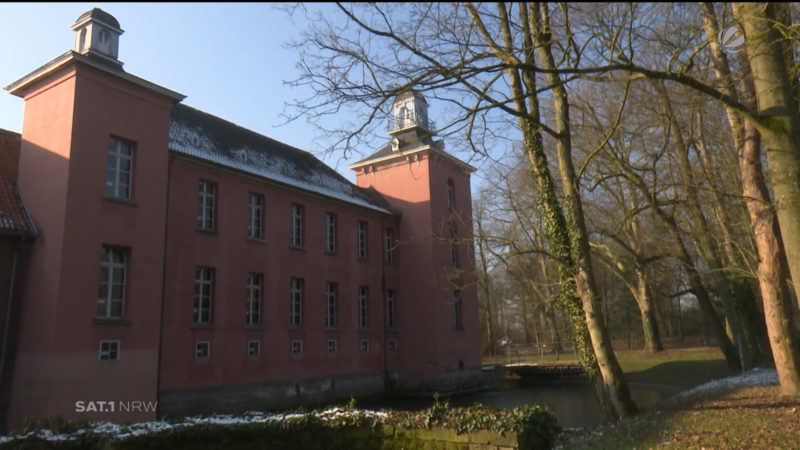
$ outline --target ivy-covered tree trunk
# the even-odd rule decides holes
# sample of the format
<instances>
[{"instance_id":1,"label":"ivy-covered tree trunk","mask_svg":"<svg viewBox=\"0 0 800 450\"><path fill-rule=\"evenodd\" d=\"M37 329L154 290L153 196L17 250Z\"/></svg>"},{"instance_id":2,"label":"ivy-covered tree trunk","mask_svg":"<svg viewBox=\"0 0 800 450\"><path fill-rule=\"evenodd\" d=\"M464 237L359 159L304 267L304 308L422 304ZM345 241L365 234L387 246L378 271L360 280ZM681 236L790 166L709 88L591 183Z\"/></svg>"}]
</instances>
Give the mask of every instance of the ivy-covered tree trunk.
<instances>
[{"instance_id":1,"label":"ivy-covered tree trunk","mask_svg":"<svg viewBox=\"0 0 800 450\"><path fill-rule=\"evenodd\" d=\"M573 263L572 272L575 282L576 292L580 299L591 346L594 351L603 384L617 417L624 417L636 412L637 408L631 397L626 381L612 348L609 334L602 314L601 303L594 275L589 244L576 174L573 164L569 120L569 105L566 90L560 77L556 72L556 64L551 50L552 36L550 29L548 6L544 4L533 4L530 9L529 19L534 42L539 54L539 61L543 69L547 71L547 79L552 88L552 93L555 123L557 163L563 191L565 218L565 228L563 232L567 233Z\"/></svg>"}]
</instances>

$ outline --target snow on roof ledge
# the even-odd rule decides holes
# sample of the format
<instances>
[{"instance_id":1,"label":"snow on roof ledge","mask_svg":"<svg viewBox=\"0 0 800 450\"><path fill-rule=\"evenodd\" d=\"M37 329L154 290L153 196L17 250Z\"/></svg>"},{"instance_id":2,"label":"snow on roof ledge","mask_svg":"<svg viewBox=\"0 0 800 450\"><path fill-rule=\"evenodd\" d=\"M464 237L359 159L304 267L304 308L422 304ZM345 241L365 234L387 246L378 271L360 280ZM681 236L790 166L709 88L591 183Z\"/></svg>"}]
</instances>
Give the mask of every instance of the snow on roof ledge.
<instances>
[{"instance_id":1,"label":"snow on roof ledge","mask_svg":"<svg viewBox=\"0 0 800 450\"><path fill-rule=\"evenodd\" d=\"M388 214L392 213L388 204L379 204L360 188L354 185L309 153L284 144L208 114L180 104L174 107L170 125L168 146L170 150L227 167L239 170L306 191Z\"/></svg>"}]
</instances>

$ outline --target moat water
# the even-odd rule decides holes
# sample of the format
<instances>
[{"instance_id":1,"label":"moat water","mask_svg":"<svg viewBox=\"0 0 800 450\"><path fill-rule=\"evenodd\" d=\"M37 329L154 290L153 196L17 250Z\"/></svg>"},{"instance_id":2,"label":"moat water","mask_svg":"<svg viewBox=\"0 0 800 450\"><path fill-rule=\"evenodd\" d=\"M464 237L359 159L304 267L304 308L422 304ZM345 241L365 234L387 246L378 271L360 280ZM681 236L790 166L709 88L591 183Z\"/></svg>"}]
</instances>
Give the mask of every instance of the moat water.
<instances>
[{"instance_id":1,"label":"moat water","mask_svg":"<svg viewBox=\"0 0 800 450\"><path fill-rule=\"evenodd\" d=\"M582 377L566 377L562 379L535 379L524 383L508 380L501 388L446 398L451 406L469 406L477 402L494 408L511 408L528 404L545 406L554 412L560 426L565 428L578 427L591 427L607 422L591 385ZM666 386L629 383L632 397L641 410L653 409L661 401L676 393L676 389ZM385 400L371 400L357 403L359 407L376 409L385 408L404 410L416 410L431 407L432 399L414 398L396 398Z\"/></svg>"}]
</instances>

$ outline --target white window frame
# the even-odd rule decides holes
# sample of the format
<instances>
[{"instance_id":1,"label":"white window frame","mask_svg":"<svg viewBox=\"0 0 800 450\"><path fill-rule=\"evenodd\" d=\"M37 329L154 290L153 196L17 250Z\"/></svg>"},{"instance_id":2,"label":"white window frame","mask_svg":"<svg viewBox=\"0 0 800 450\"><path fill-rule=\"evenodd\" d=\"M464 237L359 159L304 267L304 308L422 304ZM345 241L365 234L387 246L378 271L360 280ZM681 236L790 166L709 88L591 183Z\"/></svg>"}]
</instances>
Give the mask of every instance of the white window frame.
<instances>
[{"instance_id":1,"label":"white window frame","mask_svg":"<svg viewBox=\"0 0 800 450\"><path fill-rule=\"evenodd\" d=\"M215 229L215 222L216 216L215 212L216 202L216 183L204 180L200 180L198 184L198 209L197 226L199 230L214 231Z\"/></svg>"},{"instance_id":2,"label":"white window frame","mask_svg":"<svg viewBox=\"0 0 800 450\"><path fill-rule=\"evenodd\" d=\"M363 330L368 328L369 325L368 310L369 312L368 301L369 290L367 286L360 286L358 289L358 311L359 315L358 319L359 328Z\"/></svg>"},{"instance_id":3,"label":"white window frame","mask_svg":"<svg viewBox=\"0 0 800 450\"><path fill-rule=\"evenodd\" d=\"M395 293L395 289L388 289L386 293L386 310L387 320L386 325L388 330L394 330L396 327L396 314Z\"/></svg>"},{"instance_id":4,"label":"white window frame","mask_svg":"<svg viewBox=\"0 0 800 450\"><path fill-rule=\"evenodd\" d=\"M333 355L337 353L338 347L338 343L336 339L328 339L327 344L327 351L329 355Z\"/></svg>"},{"instance_id":5,"label":"white window frame","mask_svg":"<svg viewBox=\"0 0 800 450\"><path fill-rule=\"evenodd\" d=\"M256 240L263 240L263 213L264 197L258 194L250 193L248 197L248 238Z\"/></svg>"},{"instance_id":6,"label":"white window frame","mask_svg":"<svg viewBox=\"0 0 800 450\"><path fill-rule=\"evenodd\" d=\"M263 284L263 275L258 273L247 273L247 292L246 315L246 326L261 326L261 320Z\"/></svg>"},{"instance_id":7,"label":"white window frame","mask_svg":"<svg viewBox=\"0 0 800 450\"><path fill-rule=\"evenodd\" d=\"M337 293L338 287L336 283L327 282L325 286L325 314L326 320L325 325L327 329L335 329L337 326Z\"/></svg>"},{"instance_id":8,"label":"white window frame","mask_svg":"<svg viewBox=\"0 0 800 450\"><path fill-rule=\"evenodd\" d=\"M363 221L358 221L357 226L357 255L358 259L367 259L367 222Z\"/></svg>"},{"instance_id":9,"label":"white window frame","mask_svg":"<svg viewBox=\"0 0 800 450\"><path fill-rule=\"evenodd\" d=\"M99 344L99 348L98 361L106 361L110 362L119 360L120 356L121 344L121 340L101 340Z\"/></svg>"},{"instance_id":10,"label":"white window frame","mask_svg":"<svg viewBox=\"0 0 800 450\"><path fill-rule=\"evenodd\" d=\"M97 312L97 317L105 319L123 319L125 311L125 299L127 279L127 249L122 247L107 246L103 246L101 254L100 277L98 289ZM114 288L119 288L120 294L119 298L114 297ZM121 272L121 280L115 280L115 274ZM118 315L114 311L116 304L119 308Z\"/></svg>"},{"instance_id":11,"label":"white window frame","mask_svg":"<svg viewBox=\"0 0 800 450\"><path fill-rule=\"evenodd\" d=\"M298 339L295 339L291 340L291 353L292 355L301 356L303 352L303 340Z\"/></svg>"},{"instance_id":12,"label":"white window frame","mask_svg":"<svg viewBox=\"0 0 800 450\"><path fill-rule=\"evenodd\" d=\"M118 198L127 200L131 199L133 175L133 159L134 145L132 142L113 137L110 137L107 159L107 171L106 175L105 196L112 198ZM127 183L122 179L127 175ZM127 154L123 151L127 146Z\"/></svg>"},{"instance_id":13,"label":"white window frame","mask_svg":"<svg viewBox=\"0 0 800 450\"><path fill-rule=\"evenodd\" d=\"M304 280L299 278L292 278L290 285L290 328L299 328L303 326L303 302Z\"/></svg>"},{"instance_id":14,"label":"white window frame","mask_svg":"<svg viewBox=\"0 0 800 450\"><path fill-rule=\"evenodd\" d=\"M260 340L248 340L247 343L247 350L248 356L254 357L259 356L260 356Z\"/></svg>"},{"instance_id":15,"label":"white window frame","mask_svg":"<svg viewBox=\"0 0 800 450\"><path fill-rule=\"evenodd\" d=\"M206 360L210 359L210 341L196 341L195 346L195 360ZM205 355L201 355L201 348L205 346Z\"/></svg>"},{"instance_id":16,"label":"white window frame","mask_svg":"<svg viewBox=\"0 0 800 450\"><path fill-rule=\"evenodd\" d=\"M369 339L361 339L360 342L360 352L363 353L368 353L369 351Z\"/></svg>"},{"instance_id":17,"label":"white window frame","mask_svg":"<svg viewBox=\"0 0 800 450\"><path fill-rule=\"evenodd\" d=\"M325 249L326 253L332 254L336 254L336 228L337 216L332 213L325 213Z\"/></svg>"},{"instance_id":18,"label":"white window frame","mask_svg":"<svg viewBox=\"0 0 800 450\"><path fill-rule=\"evenodd\" d=\"M213 268L208 267L198 266L195 272L195 288L194 297L193 320L193 325L211 325L212 321L212 310L214 291L214 282L215 272Z\"/></svg>"},{"instance_id":19,"label":"white window frame","mask_svg":"<svg viewBox=\"0 0 800 450\"><path fill-rule=\"evenodd\" d=\"M292 203L291 208L291 219L290 242L292 247L303 247L303 234L304 226L303 222L304 216L304 209L303 205Z\"/></svg>"}]
</instances>

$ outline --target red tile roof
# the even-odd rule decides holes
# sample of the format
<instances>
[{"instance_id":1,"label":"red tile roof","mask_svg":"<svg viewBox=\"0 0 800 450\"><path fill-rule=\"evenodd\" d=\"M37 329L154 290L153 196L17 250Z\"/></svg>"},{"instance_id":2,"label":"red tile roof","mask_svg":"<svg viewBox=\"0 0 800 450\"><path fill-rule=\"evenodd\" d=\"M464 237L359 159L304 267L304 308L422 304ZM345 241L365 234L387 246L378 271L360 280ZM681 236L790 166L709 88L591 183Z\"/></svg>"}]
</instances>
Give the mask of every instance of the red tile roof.
<instances>
[{"instance_id":1,"label":"red tile roof","mask_svg":"<svg viewBox=\"0 0 800 450\"><path fill-rule=\"evenodd\" d=\"M17 178L21 138L18 133L0 129L0 235L35 235L35 228L31 222L18 191L17 186Z\"/></svg>"}]
</instances>

